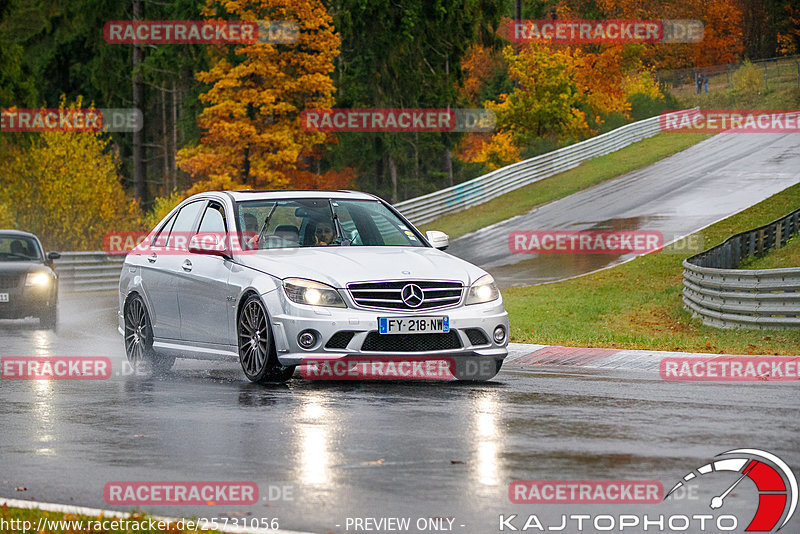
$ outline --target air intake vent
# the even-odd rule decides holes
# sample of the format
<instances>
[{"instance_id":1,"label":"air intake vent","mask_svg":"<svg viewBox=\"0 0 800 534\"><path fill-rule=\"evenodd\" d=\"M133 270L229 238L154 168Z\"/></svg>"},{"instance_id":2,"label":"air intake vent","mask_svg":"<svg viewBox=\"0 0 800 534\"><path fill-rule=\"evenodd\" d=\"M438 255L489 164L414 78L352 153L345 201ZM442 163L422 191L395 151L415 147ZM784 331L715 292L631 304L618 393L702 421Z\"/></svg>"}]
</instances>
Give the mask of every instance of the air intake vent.
<instances>
[{"instance_id":1,"label":"air intake vent","mask_svg":"<svg viewBox=\"0 0 800 534\"><path fill-rule=\"evenodd\" d=\"M334 349L345 349L355 334L355 331L339 331L332 336L329 340L325 346L325 348Z\"/></svg>"},{"instance_id":2,"label":"air intake vent","mask_svg":"<svg viewBox=\"0 0 800 534\"><path fill-rule=\"evenodd\" d=\"M22 278L18 275L9 275L5 276L0 276L0 289L14 289L18 287L22 282Z\"/></svg>"},{"instance_id":3,"label":"air intake vent","mask_svg":"<svg viewBox=\"0 0 800 534\"><path fill-rule=\"evenodd\" d=\"M470 342L473 346L484 345L488 344L489 341L486 335L481 329L471 328L466 330L466 334Z\"/></svg>"},{"instance_id":4,"label":"air intake vent","mask_svg":"<svg viewBox=\"0 0 800 534\"><path fill-rule=\"evenodd\" d=\"M369 332L361 348L362 351L394 352L416 352L460 349L462 344L456 331L452 330L448 333L402 334L382 335L375 331Z\"/></svg>"}]
</instances>

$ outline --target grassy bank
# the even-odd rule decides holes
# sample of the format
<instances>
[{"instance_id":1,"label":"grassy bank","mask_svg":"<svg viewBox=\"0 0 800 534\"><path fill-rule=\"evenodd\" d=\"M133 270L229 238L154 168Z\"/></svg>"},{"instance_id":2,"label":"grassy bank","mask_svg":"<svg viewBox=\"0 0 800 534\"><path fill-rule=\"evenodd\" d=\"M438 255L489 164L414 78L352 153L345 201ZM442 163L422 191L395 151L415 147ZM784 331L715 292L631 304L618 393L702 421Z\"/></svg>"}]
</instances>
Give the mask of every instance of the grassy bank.
<instances>
[{"instance_id":1,"label":"grassy bank","mask_svg":"<svg viewBox=\"0 0 800 534\"><path fill-rule=\"evenodd\" d=\"M484 227L527 212L535 207L567 196L596 184L644 167L683 150L709 137L709 134L682 133L662 133L634 144L610 154L585 162L578 167L508 193L480 205L461 212L444 216L420 227L423 231L432 230L444 231L453 239Z\"/></svg>"},{"instance_id":2,"label":"grassy bank","mask_svg":"<svg viewBox=\"0 0 800 534\"><path fill-rule=\"evenodd\" d=\"M44 511L37 509L26 509L3 506L0 510L0 520L5 528L1 532L21 532L43 534L70 534L80 532L101 532L105 534L129 534L133 532L145 534L165 533L174 534L216 534L217 530L187 529L187 522L171 523L143 514L134 514L126 519L111 517L78 515ZM196 523L192 523L190 527L197 527Z\"/></svg>"},{"instance_id":3,"label":"grassy bank","mask_svg":"<svg viewBox=\"0 0 800 534\"><path fill-rule=\"evenodd\" d=\"M722 330L705 326L683 309L681 297L682 283L682 261L687 255L677 253L684 244L679 242L661 252L640 257L623 265L578 278L553 284L504 290L503 295L511 317L512 341L573 346L627 348L700 352L748 354L798 354L800 350L800 331L764 331ZM704 249L717 244L734 234L763 225L797 208L800 203L800 185L796 185L740 213L701 231ZM797 244L785 248L786 254L796 254Z\"/></svg>"},{"instance_id":4,"label":"grassy bank","mask_svg":"<svg viewBox=\"0 0 800 534\"><path fill-rule=\"evenodd\" d=\"M768 254L759 258L746 258L739 267L743 269L770 269L796 267L800 267L800 235L795 235L783 248L771 250Z\"/></svg>"}]
</instances>

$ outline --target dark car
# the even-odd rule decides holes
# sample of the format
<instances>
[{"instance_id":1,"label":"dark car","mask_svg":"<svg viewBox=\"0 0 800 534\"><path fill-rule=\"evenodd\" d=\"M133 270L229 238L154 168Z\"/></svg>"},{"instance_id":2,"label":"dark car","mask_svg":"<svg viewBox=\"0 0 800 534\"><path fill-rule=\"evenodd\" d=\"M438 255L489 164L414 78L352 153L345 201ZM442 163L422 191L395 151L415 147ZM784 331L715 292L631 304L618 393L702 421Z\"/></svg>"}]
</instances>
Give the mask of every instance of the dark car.
<instances>
[{"instance_id":1,"label":"dark car","mask_svg":"<svg viewBox=\"0 0 800 534\"><path fill-rule=\"evenodd\" d=\"M54 252L45 255L40 241L35 235L25 232L10 230L0 230L0 319L16 319L30 317L38 317L43 328L54 329L57 322L58 277L52 267L52 261L60 257L60 253Z\"/></svg>"}]
</instances>

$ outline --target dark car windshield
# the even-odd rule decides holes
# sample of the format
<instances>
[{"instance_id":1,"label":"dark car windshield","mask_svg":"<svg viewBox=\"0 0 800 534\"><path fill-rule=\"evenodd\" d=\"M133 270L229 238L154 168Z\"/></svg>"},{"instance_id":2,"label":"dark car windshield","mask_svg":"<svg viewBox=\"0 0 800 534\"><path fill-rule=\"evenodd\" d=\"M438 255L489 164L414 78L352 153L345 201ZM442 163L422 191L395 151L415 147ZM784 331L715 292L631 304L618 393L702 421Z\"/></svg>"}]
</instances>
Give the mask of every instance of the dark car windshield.
<instances>
[{"instance_id":1,"label":"dark car windshield","mask_svg":"<svg viewBox=\"0 0 800 534\"><path fill-rule=\"evenodd\" d=\"M251 241L252 248L286 248L332 246L407 246L418 247L425 246L419 234L378 201L367 200L317 199L282 199L271 200L244 201L237 204L237 221L240 231L248 235L256 235L259 239Z\"/></svg>"},{"instance_id":2,"label":"dark car windshield","mask_svg":"<svg viewBox=\"0 0 800 534\"><path fill-rule=\"evenodd\" d=\"M42 253L36 240L30 237L4 234L0 234L0 261L43 261Z\"/></svg>"}]
</instances>

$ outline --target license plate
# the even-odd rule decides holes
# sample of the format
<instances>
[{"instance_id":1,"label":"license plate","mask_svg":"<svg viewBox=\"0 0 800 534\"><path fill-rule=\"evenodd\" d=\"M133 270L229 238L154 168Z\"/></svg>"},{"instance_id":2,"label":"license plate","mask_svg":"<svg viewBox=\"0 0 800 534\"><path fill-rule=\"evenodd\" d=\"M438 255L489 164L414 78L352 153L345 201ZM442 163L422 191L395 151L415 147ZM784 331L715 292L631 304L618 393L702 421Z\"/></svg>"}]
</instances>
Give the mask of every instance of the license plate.
<instances>
[{"instance_id":1,"label":"license plate","mask_svg":"<svg viewBox=\"0 0 800 534\"><path fill-rule=\"evenodd\" d=\"M448 316L422 316L418 317L394 317L388 318L384 317L378 319L379 334L407 334L430 333L448 333L450 328Z\"/></svg>"},{"instance_id":2,"label":"license plate","mask_svg":"<svg viewBox=\"0 0 800 534\"><path fill-rule=\"evenodd\" d=\"M0 302L9 302L9 294L7 293L0 293Z\"/></svg>"}]
</instances>

